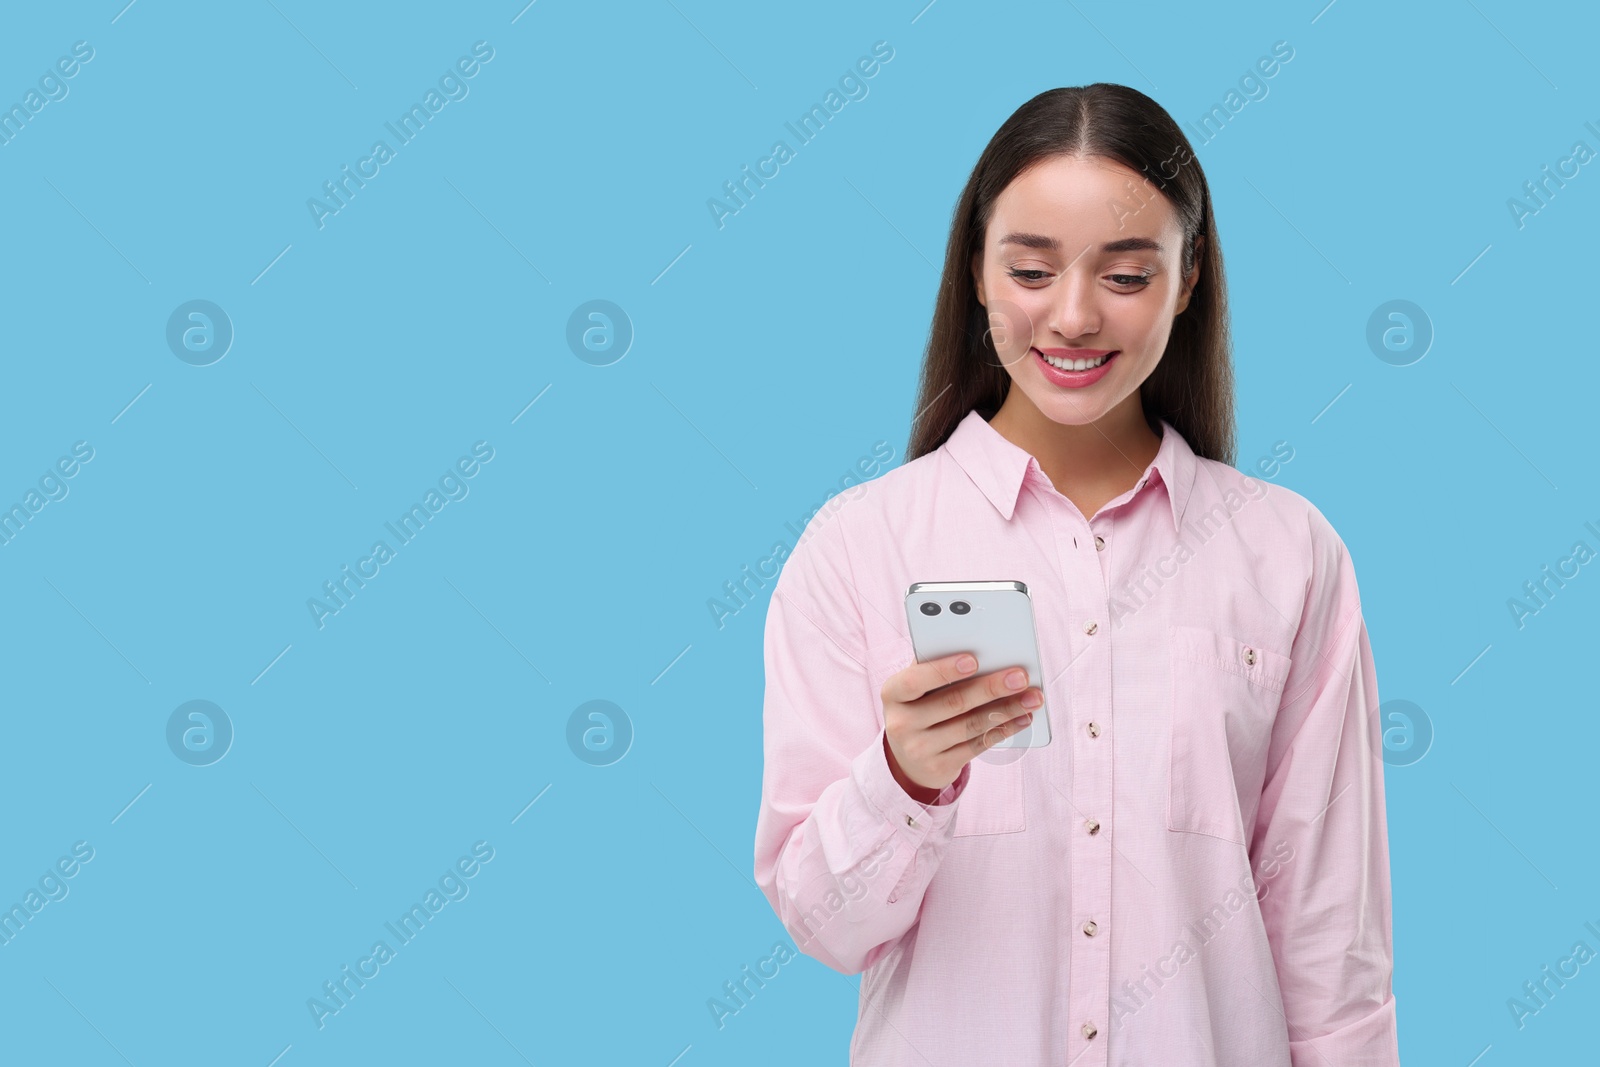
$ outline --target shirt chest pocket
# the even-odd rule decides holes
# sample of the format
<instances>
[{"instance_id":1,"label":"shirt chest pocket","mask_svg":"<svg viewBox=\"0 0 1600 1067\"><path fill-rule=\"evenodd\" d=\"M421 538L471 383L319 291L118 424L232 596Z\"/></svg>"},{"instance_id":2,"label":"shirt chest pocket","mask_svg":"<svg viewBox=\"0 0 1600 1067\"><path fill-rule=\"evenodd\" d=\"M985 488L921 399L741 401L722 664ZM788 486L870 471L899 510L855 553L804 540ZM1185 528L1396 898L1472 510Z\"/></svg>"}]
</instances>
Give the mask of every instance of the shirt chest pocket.
<instances>
[{"instance_id":1,"label":"shirt chest pocket","mask_svg":"<svg viewBox=\"0 0 1600 1067\"><path fill-rule=\"evenodd\" d=\"M1246 846L1250 830L1244 824L1244 811L1254 812L1258 800L1272 728L1292 661L1288 656L1209 628L1175 625L1170 628L1170 751L1166 818L1168 830L1205 834Z\"/></svg>"},{"instance_id":2,"label":"shirt chest pocket","mask_svg":"<svg viewBox=\"0 0 1600 1067\"><path fill-rule=\"evenodd\" d=\"M1006 753L1007 762L989 762L983 755L969 762L970 777L966 787L956 802L957 808L953 822L953 837L960 837L1020 832L1025 829L1025 801L1023 781L1024 767L1028 760L1020 758L1024 752Z\"/></svg>"}]
</instances>

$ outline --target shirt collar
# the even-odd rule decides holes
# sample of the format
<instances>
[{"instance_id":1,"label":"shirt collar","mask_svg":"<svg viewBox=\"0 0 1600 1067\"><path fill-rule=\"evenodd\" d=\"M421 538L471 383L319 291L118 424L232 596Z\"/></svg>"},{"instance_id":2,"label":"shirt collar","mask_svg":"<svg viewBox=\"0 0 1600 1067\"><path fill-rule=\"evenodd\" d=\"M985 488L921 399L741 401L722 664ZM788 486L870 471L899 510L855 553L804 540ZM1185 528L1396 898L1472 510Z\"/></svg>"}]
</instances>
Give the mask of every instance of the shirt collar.
<instances>
[{"instance_id":1,"label":"shirt collar","mask_svg":"<svg viewBox=\"0 0 1600 1067\"><path fill-rule=\"evenodd\" d=\"M963 419L941 447L950 455L1003 517L1009 521L1014 514L1023 484L1030 467L1044 477L1035 457L1003 436L973 408ZM1157 455L1141 477L1140 488L1148 481L1158 482L1166 489L1174 531L1181 530L1182 517L1195 478L1197 458L1187 442L1169 422L1161 418L1162 438Z\"/></svg>"}]
</instances>

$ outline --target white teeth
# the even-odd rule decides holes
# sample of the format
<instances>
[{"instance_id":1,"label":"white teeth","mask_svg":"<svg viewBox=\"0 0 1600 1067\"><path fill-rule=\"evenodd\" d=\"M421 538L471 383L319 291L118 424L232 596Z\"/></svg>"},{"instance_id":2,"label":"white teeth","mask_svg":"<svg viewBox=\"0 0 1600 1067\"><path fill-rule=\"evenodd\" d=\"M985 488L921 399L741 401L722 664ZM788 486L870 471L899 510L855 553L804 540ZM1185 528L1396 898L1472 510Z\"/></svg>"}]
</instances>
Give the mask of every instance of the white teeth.
<instances>
[{"instance_id":1,"label":"white teeth","mask_svg":"<svg viewBox=\"0 0 1600 1067\"><path fill-rule=\"evenodd\" d=\"M1046 355L1041 352L1041 356L1049 363L1059 369L1081 371L1099 366L1109 358L1110 354L1091 359L1080 359L1076 360L1060 359Z\"/></svg>"}]
</instances>

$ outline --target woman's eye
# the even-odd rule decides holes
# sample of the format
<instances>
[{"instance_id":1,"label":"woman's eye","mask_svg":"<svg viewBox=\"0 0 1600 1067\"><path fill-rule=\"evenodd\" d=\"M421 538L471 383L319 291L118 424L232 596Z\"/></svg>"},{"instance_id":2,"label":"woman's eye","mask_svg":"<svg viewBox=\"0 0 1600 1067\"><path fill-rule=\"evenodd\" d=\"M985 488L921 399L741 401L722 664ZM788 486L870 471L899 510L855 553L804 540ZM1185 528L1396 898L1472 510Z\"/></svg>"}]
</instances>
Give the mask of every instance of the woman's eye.
<instances>
[{"instance_id":1,"label":"woman's eye","mask_svg":"<svg viewBox=\"0 0 1600 1067\"><path fill-rule=\"evenodd\" d=\"M1134 287L1129 292L1135 292L1150 286L1152 274L1130 275L1126 274L1107 275L1115 284ZM1012 269L1007 270L1009 276L1027 282L1038 282L1046 279L1049 272L1038 269Z\"/></svg>"}]
</instances>

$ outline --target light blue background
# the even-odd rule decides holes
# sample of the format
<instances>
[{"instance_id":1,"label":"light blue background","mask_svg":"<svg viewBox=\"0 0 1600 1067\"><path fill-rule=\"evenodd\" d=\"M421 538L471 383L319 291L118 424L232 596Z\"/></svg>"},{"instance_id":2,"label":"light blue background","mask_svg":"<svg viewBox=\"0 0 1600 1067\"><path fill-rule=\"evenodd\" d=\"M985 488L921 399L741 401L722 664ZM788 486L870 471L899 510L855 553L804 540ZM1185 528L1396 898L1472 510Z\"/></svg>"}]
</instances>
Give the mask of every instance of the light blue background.
<instances>
[{"instance_id":1,"label":"light blue background","mask_svg":"<svg viewBox=\"0 0 1600 1067\"><path fill-rule=\"evenodd\" d=\"M1211 183L1227 259L1239 381L1239 466L1289 441L1295 456L1275 478L1317 503L1348 543L1357 567L1384 698L1415 701L1436 732L1422 761L1387 768L1400 1042L1409 1066L1573 1062L1594 1055L1600 964L1590 964L1519 1031L1505 1003L1600 922L1594 823L1596 567L1589 565L1519 630L1506 602L1600 523L1594 435L1597 176L1588 165L1519 229L1506 202L1600 123L1594 18L1572 3L1526 12L1505 0L1408 6L816 3L778 8L715 2L333 5L277 0L220 5L116 1L8 10L0 43L0 103L17 102L80 39L95 55L0 151L5 416L0 422L0 504L10 507L80 439L95 455L0 553L5 760L0 905L19 900L80 839L95 855L0 953L0 1059L84 1064L609 1063L844 1063L859 982L797 958L719 1030L706 1002L788 937L751 880L761 770L762 628L768 593L718 627L707 602L773 549L880 440L901 462L951 208L979 151L1011 110L1042 89L1109 79L1149 92L1186 126ZM306 1005L479 840L495 850L468 887L319 1031ZM880 40L895 52L857 99L720 230L705 206ZM322 229L305 206L480 39L494 59ZM305 605L480 440L495 457L321 630ZM219 763L187 766L164 739L172 710L199 698L223 707L237 735ZM166 346L168 316L194 298L221 305L236 333L225 359L196 368ZM1421 305L1437 335L1420 362L1392 367L1366 345L1368 316L1395 298ZM566 345L568 317L595 298L623 307L636 333L624 359L594 367ZM591 767L566 742L573 709L600 698L623 708L635 734L623 759ZM1295 56L1207 143L1194 126L1281 39Z\"/></svg>"}]
</instances>

